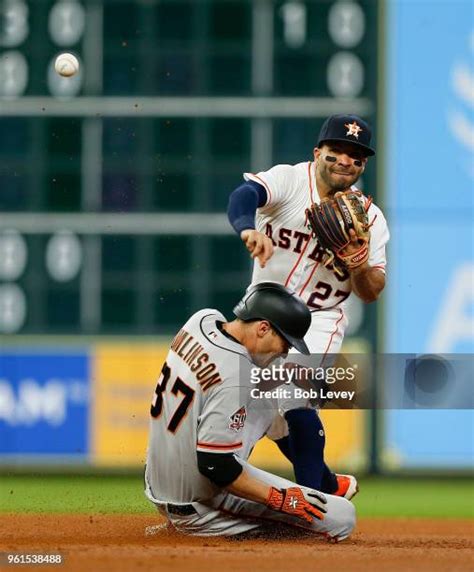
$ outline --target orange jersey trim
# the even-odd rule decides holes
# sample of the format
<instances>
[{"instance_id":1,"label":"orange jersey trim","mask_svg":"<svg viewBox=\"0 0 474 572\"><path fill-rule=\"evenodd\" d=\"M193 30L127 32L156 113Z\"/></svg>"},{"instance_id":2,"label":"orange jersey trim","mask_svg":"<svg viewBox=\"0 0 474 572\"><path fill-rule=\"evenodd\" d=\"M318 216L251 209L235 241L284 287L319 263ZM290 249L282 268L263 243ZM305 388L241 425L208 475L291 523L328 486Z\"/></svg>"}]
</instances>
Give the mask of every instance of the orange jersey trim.
<instances>
[{"instance_id":1,"label":"orange jersey trim","mask_svg":"<svg viewBox=\"0 0 474 572\"><path fill-rule=\"evenodd\" d=\"M306 282L302 288L299 293L299 296L301 296L308 285L314 274L319 265L319 262L317 262L311 272L309 277Z\"/></svg>"},{"instance_id":2,"label":"orange jersey trim","mask_svg":"<svg viewBox=\"0 0 474 572\"><path fill-rule=\"evenodd\" d=\"M311 160L308 164L308 177L309 181L310 199L311 203L314 203L313 194L313 189L311 173L311 167L312 163Z\"/></svg>"},{"instance_id":3,"label":"orange jersey trim","mask_svg":"<svg viewBox=\"0 0 474 572\"><path fill-rule=\"evenodd\" d=\"M291 278L302 259L311 240L311 233L307 242L295 264L289 274L285 282L285 286L288 286ZM311 167L312 163L308 161L308 171L309 183L310 199L313 203L313 189L311 177ZM305 282L303 289L300 293L300 295L307 285ZM314 269L312 274L314 273Z\"/></svg>"},{"instance_id":4,"label":"orange jersey trim","mask_svg":"<svg viewBox=\"0 0 474 572\"><path fill-rule=\"evenodd\" d=\"M272 194L270 188L265 181L256 175L252 173L250 174L257 179L263 185L267 192L268 200L267 204L271 203L272 199Z\"/></svg>"},{"instance_id":5,"label":"orange jersey trim","mask_svg":"<svg viewBox=\"0 0 474 572\"><path fill-rule=\"evenodd\" d=\"M344 317L344 313L342 309L340 307L339 310L341 314L340 318L337 320L334 331L331 335L329 342L324 353L324 354L323 358L321 362L321 366L324 361L327 354L331 345L334 335L336 334L338 330L338 326L340 322L343 318Z\"/></svg>"},{"instance_id":6,"label":"orange jersey trim","mask_svg":"<svg viewBox=\"0 0 474 572\"><path fill-rule=\"evenodd\" d=\"M204 448L216 450L225 450L236 449L242 447L242 442L235 443L231 444L224 444L208 443L198 442L197 444L197 448Z\"/></svg>"},{"instance_id":7,"label":"orange jersey trim","mask_svg":"<svg viewBox=\"0 0 474 572\"><path fill-rule=\"evenodd\" d=\"M306 244L301 253L295 264L289 274L285 282L285 287L287 287L291 278L302 259L310 242L311 238L310 236L308 240L307 240Z\"/></svg>"}]
</instances>

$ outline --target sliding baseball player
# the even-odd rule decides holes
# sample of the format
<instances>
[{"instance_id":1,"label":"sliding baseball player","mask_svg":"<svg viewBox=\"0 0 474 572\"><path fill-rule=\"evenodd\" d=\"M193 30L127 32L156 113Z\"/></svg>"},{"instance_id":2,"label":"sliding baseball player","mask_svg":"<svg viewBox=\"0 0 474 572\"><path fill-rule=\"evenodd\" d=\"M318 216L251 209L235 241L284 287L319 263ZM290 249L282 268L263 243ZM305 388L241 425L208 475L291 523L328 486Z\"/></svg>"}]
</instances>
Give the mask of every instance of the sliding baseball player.
<instances>
[{"instance_id":1,"label":"sliding baseball player","mask_svg":"<svg viewBox=\"0 0 474 572\"><path fill-rule=\"evenodd\" d=\"M305 303L288 289L275 283L263 282L250 289L233 311L238 319L228 322L219 311L212 309L201 310L192 316L174 338L157 384L150 411L150 431L145 478L147 497L177 530L187 534L204 536L235 535L258 528L269 521L307 530L338 541L347 538L355 524L355 509L351 502L341 497L324 494L259 469L249 464L247 460L255 444L267 432L275 417L277 403L262 390L257 391L248 374L249 368L263 369L292 348L304 353L310 352L303 339L311 323L311 315Z\"/></svg>"}]
</instances>

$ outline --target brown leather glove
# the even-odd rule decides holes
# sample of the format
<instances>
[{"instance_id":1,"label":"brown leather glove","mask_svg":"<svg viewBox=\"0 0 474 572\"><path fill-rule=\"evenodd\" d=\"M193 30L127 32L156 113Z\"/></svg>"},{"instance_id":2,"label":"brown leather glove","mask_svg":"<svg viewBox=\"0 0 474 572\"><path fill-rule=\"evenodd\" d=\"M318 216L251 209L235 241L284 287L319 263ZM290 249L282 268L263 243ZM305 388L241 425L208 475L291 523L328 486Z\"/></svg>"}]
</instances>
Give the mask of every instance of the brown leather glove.
<instances>
[{"instance_id":1,"label":"brown leather glove","mask_svg":"<svg viewBox=\"0 0 474 572\"><path fill-rule=\"evenodd\" d=\"M337 272L337 262L347 269L351 270L367 262L369 255L370 229L376 217L369 222L368 211L372 201L371 197L365 198L360 191L350 190L336 193L333 198L324 198L319 205L313 204L306 212L307 221L313 236L326 251L325 266L336 263L335 269ZM354 239L350 236L352 231Z\"/></svg>"},{"instance_id":2,"label":"brown leather glove","mask_svg":"<svg viewBox=\"0 0 474 572\"><path fill-rule=\"evenodd\" d=\"M271 487L266 503L270 509L297 517L309 523L315 518L323 521L324 515L327 511L325 506L327 501L324 495L316 490L306 491L298 487L291 487L287 489L278 489Z\"/></svg>"}]
</instances>

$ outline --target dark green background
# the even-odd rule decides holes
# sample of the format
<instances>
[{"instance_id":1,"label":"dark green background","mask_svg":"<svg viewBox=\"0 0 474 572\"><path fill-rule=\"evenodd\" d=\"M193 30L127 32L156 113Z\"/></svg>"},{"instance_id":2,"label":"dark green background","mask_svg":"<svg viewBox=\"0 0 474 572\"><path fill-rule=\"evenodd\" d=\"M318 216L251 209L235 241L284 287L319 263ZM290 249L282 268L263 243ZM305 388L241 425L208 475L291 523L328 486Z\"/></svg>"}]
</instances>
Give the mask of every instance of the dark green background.
<instances>
[{"instance_id":1,"label":"dark green background","mask_svg":"<svg viewBox=\"0 0 474 572\"><path fill-rule=\"evenodd\" d=\"M102 93L82 89L80 96L252 96L251 72L252 36L251 0L163 0L159 2L103 1L103 28L104 68ZM241 183L242 172L250 170L251 118L116 118L103 118L103 149L101 212L225 212L230 192ZM186 236L110 236L102 238L102 308L98 328L91 334L130 333L170 334L197 308L192 293L197 281L206 281L206 299L199 299L200 306L218 307L228 315L250 280L250 261L236 235L226 237ZM81 212L82 118L49 118L41 115L31 118L0 118L0 210L8 212ZM307 0L308 39L300 49L285 45L279 13L283 1L274 1L274 89L268 96L330 97L326 83L326 67L330 56L341 49L333 43L327 30L328 11L332 1ZM65 284L54 282L48 275L44 260L44 249L48 236L28 235L28 270L18 282L26 292L29 310L23 333L80 333L80 277ZM28 57L30 78L25 96L48 96L46 67L59 49L49 38L47 21L52 1L30 1L30 34L20 50ZM323 117L302 119L273 118L273 143L272 164L309 161ZM362 58L367 72L362 96L376 101L377 7L375 0L360 2L366 16L366 31L363 40L353 51ZM365 188L376 197L374 160L365 175ZM137 312L138 298L145 296L149 312ZM80 42L67 50L81 54L84 47ZM360 333L372 331L373 315ZM99 2L95 0L82 2L85 7Z\"/></svg>"}]
</instances>

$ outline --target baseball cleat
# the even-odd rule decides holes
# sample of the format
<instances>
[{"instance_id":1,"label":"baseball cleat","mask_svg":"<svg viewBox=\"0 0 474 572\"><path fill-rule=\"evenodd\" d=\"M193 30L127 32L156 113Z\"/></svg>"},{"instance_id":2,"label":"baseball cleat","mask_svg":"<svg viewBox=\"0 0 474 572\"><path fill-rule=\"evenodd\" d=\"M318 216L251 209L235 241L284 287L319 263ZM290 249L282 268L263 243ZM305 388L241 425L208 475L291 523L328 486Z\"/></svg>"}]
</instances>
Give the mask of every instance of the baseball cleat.
<instances>
[{"instance_id":1,"label":"baseball cleat","mask_svg":"<svg viewBox=\"0 0 474 572\"><path fill-rule=\"evenodd\" d=\"M356 479L353 475L348 475L336 474L338 484L338 488L334 495L343 497L350 500L358 493L359 487Z\"/></svg>"}]
</instances>

